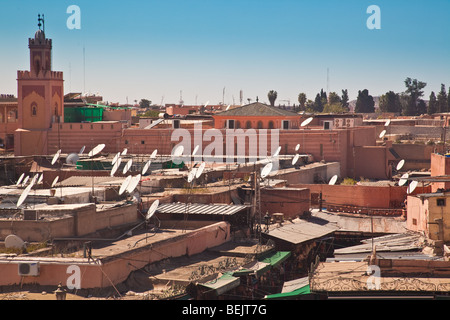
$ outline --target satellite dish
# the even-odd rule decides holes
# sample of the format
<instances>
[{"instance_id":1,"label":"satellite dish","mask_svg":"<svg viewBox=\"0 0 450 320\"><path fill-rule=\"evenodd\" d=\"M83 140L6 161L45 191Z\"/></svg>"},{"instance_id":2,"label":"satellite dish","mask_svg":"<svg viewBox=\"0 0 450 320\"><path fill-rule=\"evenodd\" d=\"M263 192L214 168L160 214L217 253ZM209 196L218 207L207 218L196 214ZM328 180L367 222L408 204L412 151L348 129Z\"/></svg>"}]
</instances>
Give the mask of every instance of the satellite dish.
<instances>
[{"instance_id":1,"label":"satellite dish","mask_svg":"<svg viewBox=\"0 0 450 320\"><path fill-rule=\"evenodd\" d=\"M403 186L407 181L408 177L409 179L409 175L410 174L406 173L404 174L403 174L401 178L400 177L398 184L400 185L398 186Z\"/></svg>"},{"instance_id":2,"label":"satellite dish","mask_svg":"<svg viewBox=\"0 0 450 320\"><path fill-rule=\"evenodd\" d=\"M43 172L39 177L38 181L37 182L38 184L42 183L43 179Z\"/></svg>"},{"instance_id":3,"label":"satellite dish","mask_svg":"<svg viewBox=\"0 0 450 320\"><path fill-rule=\"evenodd\" d=\"M51 185L51 188L53 188L57 183L59 179L59 176L56 176Z\"/></svg>"},{"instance_id":4,"label":"satellite dish","mask_svg":"<svg viewBox=\"0 0 450 320\"><path fill-rule=\"evenodd\" d=\"M132 177L130 174L129 177L128 175L124 181L123 181L121 186L119 190L119 195L122 195L126 190L128 186L131 181Z\"/></svg>"},{"instance_id":5,"label":"satellite dish","mask_svg":"<svg viewBox=\"0 0 450 320\"><path fill-rule=\"evenodd\" d=\"M75 165L78 161L80 157L79 156L77 153L71 153L71 155L70 153L66 159L66 163L69 164Z\"/></svg>"},{"instance_id":6,"label":"satellite dish","mask_svg":"<svg viewBox=\"0 0 450 320\"><path fill-rule=\"evenodd\" d=\"M110 175L112 178L120 166L121 162L121 158L118 158L114 164L111 170Z\"/></svg>"},{"instance_id":7,"label":"satellite dish","mask_svg":"<svg viewBox=\"0 0 450 320\"><path fill-rule=\"evenodd\" d=\"M298 154L296 154L293 159L292 161L292 165L295 165L299 159L300 155Z\"/></svg>"},{"instance_id":8,"label":"satellite dish","mask_svg":"<svg viewBox=\"0 0 450 320\"><path fill-rule=\"evenodd\" d=\"M22 186L26 185L30 177L28 176L26 176L22 183Z\"/></svg>"},{"instance_id":9,"label":"satellite dish","mask_svg":"<svg viewBox=\"0 0 450 320\"><path fill-rule=\"evenodd\" d=\"M125 156L127 154L128 150L129 149L125 148L124 149L121 154L123 156Z\"/></svg>"},{"instance_id":10,"label":"satellite dish","mask_svg":"<svg viewBox=\"0 0 450 320\"><path fill-rule=\"evenodd\" d=\"M272 170L273 166L273 163L271 162L269 163L262 169L261 174L261 178L266 178Z\"/></svg>"},{"instance_id":11,"label":"satellite dish","mask_svg":"<svg viewBox=\"0 0 450 320\"><path fill-rule=\"evenodd\" d=\"M179 157L183 154L184 148L185 147L181 145L179 146L174 150L173 155L175 157Z\"/></svg>"},{"instance_id":12,"label":"satellite dish","mask_svg":"<svg viewBox=\"0 0 450 320\"><path fill-rule=\"evenodd\" d=\"M314 117L311 117L305 120L301 123L301 127L304 127L308 125L312 122L313 118Z\"/></svg>"},{"instance_id":13,"label":"satellite dish","mask_svg":"<svg viewBox=\"0 0 450 320\"><path fill-rule=\"evenodd\" d=\"M231 105L228 105L225 111L228 111Z\"/></svg>"},{"instance_id":14,"label":"satellite dish","mask_svg":"<svg viewBox=\"0 0 450 320\"><path fill-rule=\"evenodd\" d=\"M192 156L193 156L197 153L199 149L199 145L195 145L197 146L195 147L193 153L192 151Z\"/></svg>"},{"instance_id":15,"label":"satellite dish","mask_svg":"<svg viewBox=\"0 0 450 320\"><path fill-rule=\"evenodd\" d=\"M18 186L22 181L25 175L25 173L22 173L22 174L19 178L16 183L16 186Z\"/></svg>"},{"instance_id":16,"label":"satellite dish","mask_svg":"<svg viewBox=\"0 0 450 320\"><path fill-rule=\"evenodd\" d=\"M52 160L51 163L53 165L55 164L59 157L61 152L61 150L58 150L56 154L54 155Z\"/></svg>"},{"instance_id":17,"label":"satellite dish","mask_svg":"<svg viewBox=\"0 0 450 320\"><path fill-rule=\"evenodd\" d=\"M98 154L104 149L106 145L104 144L100 144L98 145L91 150L88 154L89 157L92 157Z\"/></svg>"},{"instance_id":18,"label":"satellite dish","mask_svg":"<svg viewBox=\"0 0 450 320\"><path fill-rule=\"evenodd\" d=\"M148 170L151 164L151 160L148 160L144 166L142 170L142 173L140 174L144 175L145 175L145 174Z\"/></svg>"},{"instance_id":19,"label":"satellite dish","mask_svg":"<svg viewBox=\"0 0 450 320\"><path fill-rule=\"evenodd\" d=\"M197 169L195 175L196 178L199 178L203 172L205 168L206 164L205 162L202 162L200 166Z\"/></svg>"},{"instance_id":20,"label":"satellite dish","mask_svg":"<svg viewBox=\"0 0 450 320\"><path fill-rule=\"evenodd\" d=\"M339 176L335 175L330 179L329 184L330 185L335 185L336 181L337 182L338 177Z\"/></svg>"},{"instance_id":21,"label":"satellite dish","mask_svg":"<svg viewBox=\"0 0 450 320\"><path fill-rule=\"evenodd\" d=\"M126 174L130 169L132 165L133 161L131 158L126 164L124 167L123 172L123 174Z\"/></svg>"},{"instance_id":22,"label":"satellite dish","mask_svg":"<svg viewBox=\"0 0 450 320\"><path fill-rule=\"evenodd\" d=\"M385 123L385 125L386 127L390 125L391 121L389 118Z\"/></svg>"},{"instance_id":23,"label":"satellite dish","mask_svg":"<svg viewBox=\"0 0 450 320\"><path fill-rule=\"evenodd\" d=\"M196 174L197 168L194 168L189 172L187 180L190 184L193 181L196 176Z\"/></svg>"},{"instance_id":24,"label":"satellite dish","mask_svg":"<svg viewBox=\"0 0 450 320\"><path fill-rule=\"evenodd\" d=\"M112 162L113 167L119 158L121 154L119 151L114 157L112 161Z\"/></svg>"},{"instance_id":25,"label":"satellite dish","mask_svg":"<svg viewBox=\"0 0 450 320\"><path fill-rule=\"evenodd\" d=\"M383 138L385 135L386 134L386 130L384 130L380 133L379 138Z\"/></svg>"},{"instance_id":26,"label":"satellite dish","mask_svg":"<svg viewBox=\"0 0 450 320\"><path fill-rule=\"evenodd\" d=\"M29 193L33 186L33 185L31 182L25 189L22 193L18 200L17 205L16 203L17 208L21 206L27 197Z\"/></svg>"},{"instance_id":27,"label":"satellite dish","mask_svg":"<svg viewBox=\"0 0 450 320\"><path fill-rule=\"evenodd\" d=\"M37 173L36 175L34 175L30 184L33 184L33 186L36 182L39 176Z\"/></svg>"},{"instance_id":28,"label":"satellite dish","mask_svg":"<svg viewBox=\"0 0 450 320\"><path fill-rule=\"evenodd\" d=\"M156 148L152 153L150 157L150 159L152 159L156 158L156 156L158 151Z\"/></svg>"},{"instance_id":29,"label":"satellite dish","mask_svg":"<svg viewBox=\"0 0 450 320\"><path fill-rule=\"evenodd\" d=\"M207 105L208 107L209 101L207 101L204 106L206 109Z\"/></svg>"},{"instance_id":30,"label":"satellite dish","mask_svg":"<svg viewBox=\"0 0 450 320\"><path fill-rule=\"evenodd\" d=\"M409 194L413 192L417 186L418 185L418 181L414 180L415 181L412 181L408 187L407 192Z\"/></svg>"},{"instance_id":31,"label":"satellite dish","mask_svg":"<svg viewBox=\"0 0 450 320\"><path fill-rule=\"evenodd\" d=\"M139 173L138 175L132 178L131 179L127 187L126 186L126 191L130 194L135 190L141 179L141 175Z\"/></svg>"},{"instance_id":32,"label":"satellite dish","mask_svg":"<svg viewBox=\"0 0 450 320\"><path fill-rule=\"evenodd\" d=\"M298 151L300 148L300 144L297 144L295 148L295 151Z\"/></svg>"},{"instance_id":33,"label":"satellite dish","mask_svg":"<svg viewBox=\"0 0 450 320\"><path fill-rule=\"evenodd\" d=\"M281 150L281 146L279 146L273 155L273 157L278 157L279 154Z\"/></svg>"},{"instance_id":34,"label":"satellite dish","mask_svg":"<svg viewBox=\"0 0 450 320\"><path fill-rule=\"evenodd\" d=\"M85 150L85 146L84 146L80 149L79 154L83 154L83 153Z\"/></svg>"},{"instance_id":35,"label":"satellite dish","mask_svg":"<svg viewBox=\"0 0 450 320\"><path fill-rule=\"evenodd\" d=\"M7 248L18 248L20 249L25 247L25 243L21 238L16 235L11 234L6 237L4 241L6 249Z\"/></svg>"},{"instance_id":36,"label":"satellite dish","mask_svg":"<svg viewBox=\"0 0 450 320\"><path fill-rule=\"evenodd\" d=\"M398 171L404 166L405 162L405 160L401 160L397 165L396 170Z\"/></svg>"},{"instance_id":37,"label":"satellite dish","mask_svg":"<svg viewBox=\"0 0 450 320\"><path fill-rule=\"evenodd\" d=\"M153 216L159 205L159 201L158 199L154 201L148 211L146 218L146 220L148 220Z\"/></svg>"}]
</instances>

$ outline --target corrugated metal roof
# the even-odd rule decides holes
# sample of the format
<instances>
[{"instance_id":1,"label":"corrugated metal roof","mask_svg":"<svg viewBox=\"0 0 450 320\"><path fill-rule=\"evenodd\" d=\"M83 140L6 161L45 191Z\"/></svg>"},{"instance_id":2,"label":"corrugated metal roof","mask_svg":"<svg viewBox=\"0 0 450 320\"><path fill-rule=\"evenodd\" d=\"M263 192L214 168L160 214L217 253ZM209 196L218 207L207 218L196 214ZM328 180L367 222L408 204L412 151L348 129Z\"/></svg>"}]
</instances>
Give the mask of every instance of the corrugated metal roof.
<instances>
[{"instance_id":1,"label":"corrugated metal roof","mask_svg":"<svg viewBox=\"0 0 450 320\"><path fill-rule=\"evenodd\" d=\"M268 234L271 237L283 240L291 243L296 244L323 237L332 233L339 228L337 226L330 224L325 225L321 225L309 222L302 220L298 222L294 223L285 225L279 228L269 231Z\"/></svg>"},{"instance_id":2,"label":"corrugated metal roof","mask_svg":"<svg viewBox=\"0 0 450 320\"><path fill-rule=\"evenodd\" d=\"M157 210L158 213L163 214L190 214L213 215L233 215L238 212L248 208L248 206L244 205L213 204L200 204L196 203L192 204L180 203L173 203L171 204L160 204Z\"/></svg>"}]
</instances>

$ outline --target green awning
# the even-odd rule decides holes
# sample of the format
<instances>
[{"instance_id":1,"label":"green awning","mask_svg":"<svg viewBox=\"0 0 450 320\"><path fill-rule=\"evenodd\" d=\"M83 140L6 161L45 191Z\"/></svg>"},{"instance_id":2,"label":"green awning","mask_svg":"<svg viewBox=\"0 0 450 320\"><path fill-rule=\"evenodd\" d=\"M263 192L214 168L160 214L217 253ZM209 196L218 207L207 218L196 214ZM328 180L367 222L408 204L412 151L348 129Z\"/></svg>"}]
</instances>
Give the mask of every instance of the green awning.
<instances>
[{"instance_id":1,"label":"green awning","mask_svg":"<svg viewBox=\"0 0 450 320\"><path fill-rule=\"evenodd\" d=\"M220 295L240 285L240 278L236 277L235 277L230 273L225 273L225 274L218 278L214 280L205 283L201 283L198 285L214 290L217 295Z\"/></svg>"},{"instance_id":2,"label":"green awning","mask_svg":"<svg viewBox=\"0 0 450 320\"><path fill-rule=\"evenodd\" d=\"M267 263L271 265L271 267L276 267L290 257L291 253L290 251L278 251L273 254L267 256L263 259L259 261L266 263Z\"/></svg>"},{"instance_id":3,"label":"green awning","mask_svg":"<svg viewBox=\"0 0 450 320\"><path fill-rule=\"evenodd\" d=\"M303 287L290 292L279 293L275 294L267 295L263 298L265 299L283 299L294 298L302 295L309 294L311 293L309 284Z\"/></svg>"}]
</instances>

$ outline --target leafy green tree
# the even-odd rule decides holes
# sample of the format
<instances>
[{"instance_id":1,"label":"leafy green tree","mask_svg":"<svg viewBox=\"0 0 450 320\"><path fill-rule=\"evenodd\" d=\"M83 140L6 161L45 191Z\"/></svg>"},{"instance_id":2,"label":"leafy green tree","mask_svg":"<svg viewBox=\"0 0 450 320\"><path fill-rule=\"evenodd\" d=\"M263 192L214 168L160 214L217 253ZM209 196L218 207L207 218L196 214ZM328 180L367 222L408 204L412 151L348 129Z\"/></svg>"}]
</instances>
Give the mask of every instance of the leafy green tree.
<instances>
[{"instance_id":1,"label":"leafy green tree","mask_svg":"<svg viewBox=\"0 0 450 320\"><path fill-rule=\"evenodd\" d=\"M322 100L321 95L319 92L316 96L314 103L314 108L313 106L314 111L319 113L323 111L324 105Z\"/></svg>"},{"instance_id":2,"label":"leafy green tree","mask_svg":"<svg viewBox=\"0 0 450 320\"><path fill-rule=\"evenodd\" d=\"M143 109L150 108L152 102L149 100L145 99L141 99L141 101L139 103L140 108L145 108Z\"/></svg>"},{"instance_id":3,"label":"leafy green tree","mask_svg":"<svg viewBox=\"0 0 450 320\"><path fill-rule=\"evenodd\" d=\"M342 90L341 103L342 107L346 109L348 112L349 108L349 101L348 90L346 89L344 90Z\"/></svg>"},{"instance_id":4,"label":"leafy green tree","mask_svg":"<svg viewBox=\"0 0 450 320\"><path fill-rule=\"evenodd\" d=\"M268 97L269 101L272 107L273 106L275 105L275 102L277 98L277 92L273 90L271 90L270 92L269 90Z\"/></svg>"},{"instance_id":5,"label":"leafy green tree","mask_svg":"<svg viewBox=\"0 0 450 320\"><path fill-rule=\"evenodd\" d=\"M445 86L444 84L441 84L441 89L437 97L437 103L438 105L437 112L441 113L446 112L448 112L447 106L447 95L446 91Z\"/></svg>"},{"instance_id":6,"label":"leafy green tree","mask_svg":"<svg viewBox=\"0 0 450 320\"><path fill-rule=\"evenodd\" d=\"M328 96L328 104L331 105L335 104L339 104L341 103L341 99L339 95L335 92L330 92Z\"/></svg>"},{"instance_id":7,"label":"leafy green tree","mask_svg":"<svg viewBox=\"0 0 450 320\"><path fill-rule=\"evenodd\" d=\"M435 91L432 91L429 98L429 101L427 109L427 113L430 115L436 113L437 109L437 101L436 96L434 92Z\"/></svg>"},{"instance_id":8,"label":"leafy green tree","mask_svg":"<svg viewBox=\"0 0 450 320\"><path fill-rule=\"evenodd\" d=\"M323 113L343 113L347 112L347 109L342 106L341 103L334 103L332 104L327 104L324 106Z\"/></svg>"},{"instance_id":9,"label":"leafy green tree","mask_svg":"<svg viewBox=\"0 0 450 320\"><path fill-rule=\"evenodd\" d=\"M304 111L306 110L306 106L307 98L305 93L300 93L298 96L298 101L300 105L299 106L300 111Z\"/></svg>"},{"instance_id":10,"label":"leafy green tree","mask_svg":"<svg viewBox=\"0 0 450 320\"><path fill-rule=\"evenodd\" d=\"M375 108L374 107L375 103L373 98L370 94L369 96L369 91L366 89L362 90L359 90L355 108L355 113L371 113L375 112Z\"/></svg>"},{"instance_id":11,"label":"leafy green tree","mask_svg":"<svg viewBox=\"0 0 450 320\"><path fill-rule=\"evenodd\" d=\"M384 94L380 97L379 106L379 107L382 112L399 113L401 112L401 107L399 95L392 91L390 91L385 94Z\"/></svg>"},{"instance_id":12,"label":"leafy green tree","mask_svg":"<svg viewBox=\"0 0 450 320\"><path fill-rule=\"evenodd\" d=\"M417 105L417 114L419 115L423 115L427 113L427 106L424 100L423 99L419 99Z\"/></svg>"},{"instance_id":13,"label":"leafy green tree","mask_svg":"<svg viewBox=\"0 0 450 320\"><path fill-rule=\"evenodd\" d=\"M408 103L407 106L406 110L404 110L404 114L409 116L416 115L417 115L418 111L417 106L419 102L418 100L424 95L423 89L426 87L427 83L420 81L416 79L412 79L408 77L409 78L406 78L404 82L406 87L406 89L405 93L409 95L410 98Z\"/></svg>"}]
</instances>

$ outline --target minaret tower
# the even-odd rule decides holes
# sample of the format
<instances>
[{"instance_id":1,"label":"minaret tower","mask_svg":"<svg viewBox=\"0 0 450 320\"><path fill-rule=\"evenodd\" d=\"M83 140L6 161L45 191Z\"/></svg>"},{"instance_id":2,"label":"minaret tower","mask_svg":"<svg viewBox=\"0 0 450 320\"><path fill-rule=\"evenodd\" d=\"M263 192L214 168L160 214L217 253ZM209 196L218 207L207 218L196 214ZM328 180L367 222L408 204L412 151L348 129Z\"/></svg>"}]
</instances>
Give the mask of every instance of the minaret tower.
<instances>
[{"instance_id":1,"label":"minaret tower","mask_svg":"<svg viewBox=\"0 0 450 320\"><path fill-rule=\"evenodd\" d=\"M30 62L30 71L18 71L18 118L19 128L16 132L15 137L15 155L47 155L47 133L52 127L63 121L64 115L64 100L63 73L52 71L52 40L46 38L44 30L45 23L44 19L44 15L38 15L38 29L33 38L29 38Z\"/></svg>"}]
</instances>

